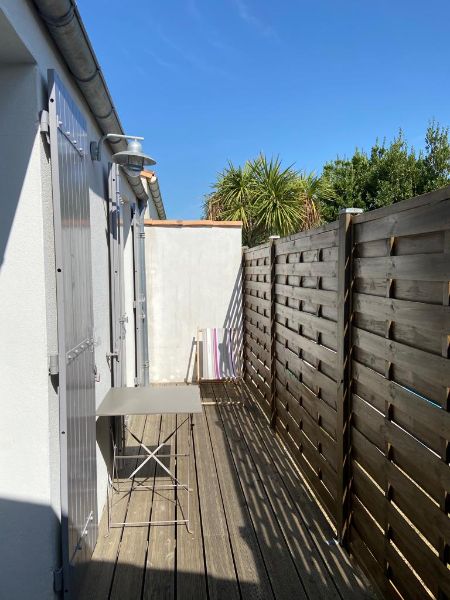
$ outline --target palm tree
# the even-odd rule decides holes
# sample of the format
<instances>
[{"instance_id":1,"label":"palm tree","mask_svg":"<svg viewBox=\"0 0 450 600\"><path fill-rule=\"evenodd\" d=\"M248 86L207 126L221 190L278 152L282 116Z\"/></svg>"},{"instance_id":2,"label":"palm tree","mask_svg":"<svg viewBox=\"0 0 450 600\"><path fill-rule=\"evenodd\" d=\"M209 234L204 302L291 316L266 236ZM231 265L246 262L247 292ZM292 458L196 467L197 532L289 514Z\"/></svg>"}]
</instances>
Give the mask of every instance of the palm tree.
<instances>
[{"instance_id":1,"label":"palm tree","mask_svg":"<svg viewBox=\"0 0 450 600\"><path fill-rule=\"evenodd\" d=\"M267 160L265 155L261 155L251 163L252 183L252 194L254 205L256 222L262 229L266 235L276 235L285 236L296 231L300 217L299 210L298 195L296 187L297 173L290 167L282 170L280 158Z\"/></svg>"},{"instance_id":2,"label":"palm tree","mask_svg":"<svg viewBox=\"0 0 450 600\"><path fill-rule=\"evenodd\" d=\"M265 156L261 155L252 161L247 161L243 167L235 167L230 161L223 172L219 174L217 180L213 186L213 192L205 198L204 213L206 217L221 220L241 220L243 224L243 243L250 246L260 243L266 240L269 235L285 235L297 231L300 218L300 206L298 200L298 191L296 187L297 173L290 167L282 169L280 159L267 160Z\"/></svg>"},{"instance_id":3,"label":"palm tree","mask_svg":"<svg viewBox=\"0 0 450 600\"><path fill-rule=\"evenodd\" d=\"M218 176L212 187L214 191L205 198L204 207L205 218L219 220L240 220L243 224L243 244L252 246L267 240L270 235L285 236L303 230L314 228L321 224L321 206L325 200L333 199L333 187L326 177L316 176L314 172L308 173L299 173L291 167L283 168L278 157L268 160L262 153L257 158L237 167L231 162Z\"/></svg>"},{"instance_id":4,"label":"palm tree","mask_svg":"<svg viewBox=\"0 0 450 600\"><path fill-rule=\"evenodd\" d=\"M206 197L204 205L204 213L207 219L238 221L242 221L243 225L243 243L247 245L252 245L257 243L256 237L257 235L254 219L254 211L252 193L252 174L251 165L248 161L243 167L235 167L230 161L227 167L218 176L217 180L213 185L213 192Z\"/></svg>"},{"instance_id":5,"label":"palm tree","mask_svg":"<svg viewBox=\"0 0 450 600\"><path fill-rule=\"evenodd\" d=\"M297 191L300 208L300 215L299 230L306 230L317 227L321 224L322 220L320 207L324 200L330 200L333 195L333 187L327 179L323 177L316 176L313 171L308 174L302 173L298 176L296 184Z\"/></svg>"}]
</instances>

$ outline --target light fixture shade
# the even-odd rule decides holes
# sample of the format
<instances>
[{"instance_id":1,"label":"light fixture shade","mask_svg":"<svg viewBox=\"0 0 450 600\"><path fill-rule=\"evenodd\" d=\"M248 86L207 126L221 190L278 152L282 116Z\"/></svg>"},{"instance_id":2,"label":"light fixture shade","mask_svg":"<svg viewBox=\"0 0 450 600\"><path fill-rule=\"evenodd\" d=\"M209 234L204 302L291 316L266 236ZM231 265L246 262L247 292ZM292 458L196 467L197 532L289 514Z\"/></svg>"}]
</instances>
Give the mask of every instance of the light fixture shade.
<instances>
[{"instance_id":1,"label":"light fixture shade","mask_svg":"<svg viewBox=\"0 0 450 600\"><path fill-rule=\"evenodd\" d=\"M117 153L112 156L113 162L118 164L130 171L138 173L142 170L145 165L152 165L157 164L155 160L142 152L142 145L137 140L133 140L128 143L128 149Z\"/></svg>"}]
</instances>

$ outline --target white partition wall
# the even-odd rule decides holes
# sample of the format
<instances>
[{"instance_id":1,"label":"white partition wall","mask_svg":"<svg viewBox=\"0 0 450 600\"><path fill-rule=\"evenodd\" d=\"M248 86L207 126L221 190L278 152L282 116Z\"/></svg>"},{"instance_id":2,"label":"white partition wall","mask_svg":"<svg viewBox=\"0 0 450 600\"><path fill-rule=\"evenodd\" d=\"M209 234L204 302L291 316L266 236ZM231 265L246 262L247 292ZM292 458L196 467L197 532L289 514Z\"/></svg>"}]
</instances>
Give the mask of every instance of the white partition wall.
<instances>
[{"instance_id":1,"label":"white partition wall","mask_svg":"<svg viewBox=\"0 0 450 600\"><path fill-rule=\"evenodd\" d=\"M146 252L150 378L151 382L191 381L195 373L195 345L198 328L213 327L229 327L237 330L236 351L238 355L242 337L241 261L241 224L224 222L148 221L146 228Z\"/></svg>"}]
</instances>

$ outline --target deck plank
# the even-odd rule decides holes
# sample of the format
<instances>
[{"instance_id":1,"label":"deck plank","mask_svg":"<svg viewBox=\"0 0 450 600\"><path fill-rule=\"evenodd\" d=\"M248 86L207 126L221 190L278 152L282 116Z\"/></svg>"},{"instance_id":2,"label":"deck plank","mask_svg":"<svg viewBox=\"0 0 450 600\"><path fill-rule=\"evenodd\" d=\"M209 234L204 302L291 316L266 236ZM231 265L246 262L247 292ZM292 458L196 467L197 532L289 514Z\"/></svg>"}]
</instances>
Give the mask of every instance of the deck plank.
<instances>
[{"instance_id":1,"label":"deck plank","mask_svg":"<svg viewBox=\"0 0 450 600\"><path fill-rule=\"evenodd\" d=\"M275 514L288 547L308 597L326 600L338 600L340 596L313 542L309 533L296 509L295 505L287 491L280 473L276 470L266 449L263 445L257 431L251 427L250 419L247 413L247 408L240 406L238 411L234 409L229 410L224 407L221 408L222 418L229 421L230 427L237 429L245 443L256 470L263 484L270 504Z\"/></svg>"},{"instance_id":2,"label":"deck plank","mask_svg":"<svg viewBox=\"0 0 450 600\"><path fill-rule=\"evenodd\" d=\"M173 523L166 525L154 525L150 526L148 542L148 551L145 570L145 577L142 599L147 600L172 600L175 595L175 565L176 527ZM173 490L154 490L151 517L151 521L175 520L175 494ZM168 414L162 416L161 424L160 443L165 440L176 427L176 414ZM158 465L156 470L155 485L165 485L173 483L171 479L162 468ZM173 474L175 471L175 461L174 457L161 458L163 463ZM175 453L175 437L172 437L163 448L164 453Z\"/></svg>"},{"instance_id":3,"label":"deck plank","mask_svg":"<svg viewBox=\"0 0 450 600\"><path fill-rule=\"evenodd\" d=\"M258 474L245 442L242 437L238 427L231 417L233 413L232 405L221 405L220 400L226 400L226 393L223 388L214 384L213 389L223 394L222 398L215 396L219 403L215 408L218 418L222 420L222 424L230 447L234 462L258 538L259 545L265 561L274 593L276 598L280 600L287 600L292 598L307 599L306 594L281 528L271 505L264 486Z\"/></svg>"},{"instance_id":4,"label":"deck plank","mask_svg":"<svg viewBox=\"0 0 450 600\"><path fill-rule=\"evenodd\" d=\"M203 417L197 421L194 431L200 507L203 530L207 575L208 594L211 600L237 600L240 596L228 531L217 474L214 465L213 455L205 418ZM213 399L205 394L205 389L201 388L203 399L207 401Z\"/></svg>"},{"instance_id":5,"label":"deck plank","mask_svg":"<svg viewBox=\"0 0 450 600\"><path fill-rule=\"evenodd\" d=\"M122 600L126 598L130 600L140 600L147 548L148 526L141 526L137 527L124 527L110 598L114 600ZM131 494L126 518L126 522L141 521L148 520L152 503L152 493L148 490L135 490ZM148 415L143 436L143 443L149 446L157 445L160 438L161 418L155 415ZM148 462L150 474L149 483L153 480L155 473L154 461Z\"/></svg>"},{"instance_id":6,"label":"deck plank","mask_svg":"<svg viewBox=\"0 0 450 600\"><path fill-rule=\"evenodd\" d=\"M338 544L334 543L334 532L292 463L285 449L274 432L269 428L267 419L255 404L250 401L241 386L228 387L230 397L244 398L244 405L248 416L250 420L245 428L249 433L253 430L258 433L263 444L270 456L272 463L282 478L283 482L301 517L305 528L309 533L325 566L336 586L341 597L345 600L359 600L363 598L373 598L374 594L361 572L343 549Z\"/></svg>"},{"instance_id":7,"label":"deck plank","mask_svg":"<svg viewBox=\"0 0 450 600\"><path fill-rule=\"evenodd\" d=\"M241 594L244 599L252 599L269 600L274 597L251 517L239 479L233 463L233 458L226 439L221 422L215 407L209 406L204 409L213 450L214 459L219 481L225 510Z\"/></svg>"},{"instance_id":8,"label":"deck plank","mask_svg":"<svg viewBox=\"0 0 450 600\"><path fill-rule=\"evenodd\" d=\"M207 595L202 526L200 518L196 467L195 459L197 450L194 444L191 449L190 468L190 487L192 491L190 499L190 533L185 526L179 526L177 530L177 543L176 547L177 555L177 580L176 584L177 600L206 600ZM188 429L184 424L177 433L177 452L186 452L188 448ZM188 460L182 458L178 461L177 470L177 477L182 482L187 482ZM183 518L186 513L186 494L182 491L180 495L181 508L177 505L177 518ZM205 417L195 414L194 419L194 429L198 420ZM184 417L178 415L178 420Z\"/></svg>"},{"instance_id":9,"label":"deck plank","mask_svg":"<svg viewBox=\"0 0 450 600\"><path fill-rule=\"evenodd\" d=\"M108 533L108 514L105 506L99 526L98 540L88 567L83 587L79 596L86 600L107 600L109 596L123 532L123 528L111 528ZM114 519L123 521L126 516L130 497L126 496L118 501L114 509ZM132 418L130 426L133 431L138 437L142 437L146 420L145 416L138 415ZM124 454L134 453L132 447L134 442L129 432L127 432ZM132 464L137 465L137 460Z\"/></svg>"}]
</instances>

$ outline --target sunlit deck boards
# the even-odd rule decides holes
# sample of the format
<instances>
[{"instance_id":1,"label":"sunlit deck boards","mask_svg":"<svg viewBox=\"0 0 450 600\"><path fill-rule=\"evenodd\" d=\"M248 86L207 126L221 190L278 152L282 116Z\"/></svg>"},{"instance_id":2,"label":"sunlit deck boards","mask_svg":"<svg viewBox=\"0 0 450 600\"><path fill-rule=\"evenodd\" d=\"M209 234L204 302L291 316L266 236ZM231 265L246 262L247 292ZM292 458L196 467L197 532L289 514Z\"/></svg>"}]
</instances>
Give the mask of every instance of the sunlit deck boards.
<instances>
[{"instance_id":1,"label":"sunlit deck boards","mask_svg":"<svg viewBox=\"0 0 450 600\"><path fill-rule=\"evenodd\" d=\"M194 459L191 463L191 519L192 535L182 526L156 526L115 529L106 537L106 514L102 518L98 542L88 572L82 598L165 599L281 599L352 599L373 597L365 581L353 567L343 551L332 542L332 531L257 407L249 404L238 388L231 384L204 384L201 389L204 400L218 403L205 406L203 415L195 417L194 436ZM180 508L149 491L132 492L130 499L115 508L126 520L144 515L170 520ZM170 427L175 416L134 417L132 427L149 445L156 445ZM181 429L176 439L177 452L183 451L187 442L186 430ZM187 463L181 459L178 473L185 480ZM162 479L161 474L153 469L147 476Z\"/></svg>"}]
</instances>

